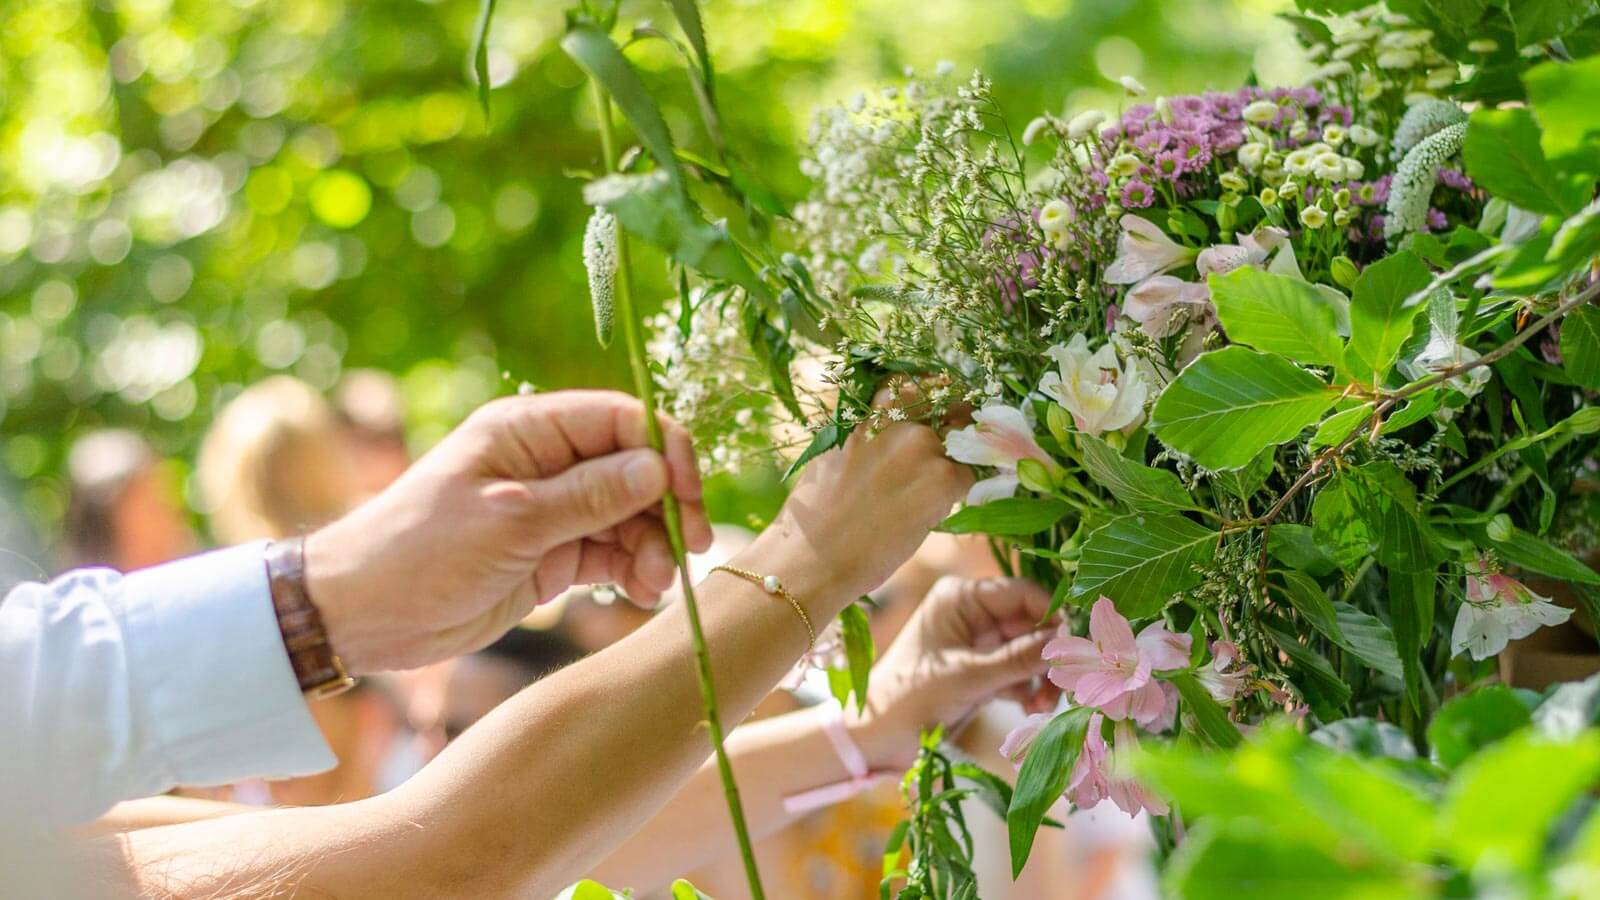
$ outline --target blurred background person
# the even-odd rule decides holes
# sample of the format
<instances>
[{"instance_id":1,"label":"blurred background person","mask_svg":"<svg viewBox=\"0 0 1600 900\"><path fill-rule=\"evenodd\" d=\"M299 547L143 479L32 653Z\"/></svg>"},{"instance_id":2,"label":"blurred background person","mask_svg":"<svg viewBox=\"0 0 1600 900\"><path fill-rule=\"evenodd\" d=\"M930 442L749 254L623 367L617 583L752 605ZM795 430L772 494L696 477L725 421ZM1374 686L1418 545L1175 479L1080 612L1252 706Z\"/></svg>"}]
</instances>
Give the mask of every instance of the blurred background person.
<instances>
[{"instance_id":1,"label":"blurred background person","mask_svg":"<svg viewBox=\"0 0 1600 900\"><path fill-rule=\"evenodd\" d=\"M372 369L354 369L345 373L333 391L332 402L353 467L354 485L364 494L376 494L399 477L412 462L406 435L405 401L399 383L392 374Z\"/></svg>"},{"instance_id":2,"label":"blurred background person","mask_svg":"<svg viewBox=\"0 0 1600 900\"><path fill-rule=\"evenodd\" d=\"M90 432L77 440L69 451L67 465L69 498L62 525L61 567L108 566L125 572L174 560L198 549L172 467L157 455L145 440L129 430L110 429Z\"/></svg>"},{"instance_id":3,"label":"blurred background person","mask_svg":"<svg viewBox=\"0 0 1600 900\"><path fill-rule=\"evenodd\" d=\"M213 537L224 546L308 533L340 516L367 495L340 419L331 404L310 385L288 376L275 376L246 389L222 408L203 441L195 474ZM381 678L366 678L353 690L310 706L317 723L339 763L334 769L317 775L272 783L240 785L220 799L300 805L320 805L366 798L393 786L421 765L403 752L403 721L389 685Z\"/></svg>"}]
</instances>

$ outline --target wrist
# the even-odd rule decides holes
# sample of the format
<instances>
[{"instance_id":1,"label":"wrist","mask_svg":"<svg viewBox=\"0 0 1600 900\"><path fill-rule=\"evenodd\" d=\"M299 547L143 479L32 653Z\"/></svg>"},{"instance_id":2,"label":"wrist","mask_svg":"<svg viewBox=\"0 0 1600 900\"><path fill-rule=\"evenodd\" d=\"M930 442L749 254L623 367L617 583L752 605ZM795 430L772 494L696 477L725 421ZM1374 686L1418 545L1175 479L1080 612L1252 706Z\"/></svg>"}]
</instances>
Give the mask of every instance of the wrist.
<instances>
[{"instance_id":1,"label":"wrist","mask_svg":"<svg viewBox=\"0 0 1600 900\"><path fill-rule=\"evenodd\" d=\"M305 584L311 602L319 612L329 644L351 673L362 674L383 669L379 654L373 650L374 636L368 633L369 617L361 613L364 603L361 598L359 565L337 540L336 523L304 537Z\"/></svg>"},{"instance_id":2,"label":"wrist","mask_svg":"<svg viewBox=\"0 0 1600 900\"><path fill-rule=\"evenodd\" d=\"M330 643L328 632L318 608L310 599L306 574L304 538L296 538L270 542L265 549L264 560L272 603L282 644L301 691L311 699L321 699L342 693L356 684Z\"/></svg>"},{"instance_id":3,"label":"wrist","mask_svg":"<svg viewBox=\"0 0 1600 900\"><path fill-rule=\"evenodd\" d=\"M731 565L778 578L787 590L796 596L820 633L844 608L863 593L849 571L837 565L836 561L819 552L803 536L783 530L776 523L729 561Z\"/></svg>"},{"instance_id":4,"label":"wrist","mask_svg":"<svg viewBox=\"0 0 1600 900\"><path fill-rule=\"evenodd\" d=\"M873 771L905 769L915 757L920 737L917 729L899 721L893 716L878 708L869 700L868 708L858 715L853 704L844 711L845 728Z\"/></svg>"}]
</instances>

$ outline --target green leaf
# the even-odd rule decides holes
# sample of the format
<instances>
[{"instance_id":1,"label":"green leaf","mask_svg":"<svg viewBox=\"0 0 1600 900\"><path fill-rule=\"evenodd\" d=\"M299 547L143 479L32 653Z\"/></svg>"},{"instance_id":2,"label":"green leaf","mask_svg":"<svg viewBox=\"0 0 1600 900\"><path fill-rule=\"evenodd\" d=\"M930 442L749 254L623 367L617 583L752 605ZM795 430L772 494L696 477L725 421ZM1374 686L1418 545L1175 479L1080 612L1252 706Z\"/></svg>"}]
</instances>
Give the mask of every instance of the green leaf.
<instances>
[{"instance_id":1,"label":"green leaf","mask_svg":"<svg viewBox=\"0 0 1600 900\"><path fill-rule=\"evenodd\" d=\"M1102 595L1109 597L1119 612L1131 619L1145 618L1162 610L1176 593L1198 584L1203 577L1195 568L1212 560L1219 540L1219 533L1180 516L1151 515L1120 518L1091 533L1083 547L1069 598L1084 604Z\"/></svg>"},{"instance_id":2,"label":"green leaf","mask_svg":"<svg viewBox=\"0 0 1600 900\"><path fill-rule=\"evenodd\" d=\"M936 530L953 534L983 534L1013 536L1025 536L1045 531L1071 512L1071 507L1063 501L1049 498L1014 497L998 499L980 505L964 507L943 521Z\"/></svg>"},{"instance_id":3,"label":"green leaf","mask_svg":"<svg viewBox=\"0 0 1600 900\"><path fill-rule=\"evenodd\" d=\"M1321 489L1313 501L1312 514L1314 541L1330 554L1340 567L1346 571L1355 571L1371 553L1374 540L1372 531L1356 504L1354 480L1346 477L1338 477Z\"/></svg>"},{"instance_id":4,"label":"green leaf","mask_svg":"<svg viewBox=\"0 0 1600 900\"><path fill-rule=\"evenodd\" d=\"M1479 109L1473 113L1463 148L1464 159L1469 174L1484 189L1522 208L1542 214L1564 216L1574 213L1588 201L1593 184L1593 179L1564 176L1546 160L1540 145L1540 127L1527 108Z\"/></svg>"},{"instance_id":5,"label":"green leaf","mask_svg":"<svg viewBox=\"0 0 1600 900\"><path fill-rule=\"evenodd\" d=\"M1600 11L1594 0L1502 0L1513 25L1517 47L1529 47L1564 36Z\"/></svg>"},{"instance_id":6,"label":"green leaf","mask_svg":"<svg viewBox=\"0 0 1600 900\"><path fill-rule=\"evenodd\" d=\"M1407 401L1406 405L1388 417L1379 431L1384 434L1393 433L1425 419L1436 411L1443 401L1443 391L1436 387L1419 392Z\"/></svg>"},{"instance_id":7,"label":"green leaf","mask_svg":"<svg viewBox=\"0 0 1600 900\"><path fill-rule=\"evenodd\" d=\"M1241 737L1237 727L1229 720L1226 709L1207 692L1192 672L1184 671L1165 676L1178 690L1188 711L1193 715L1201 735L1212 745L1224 749L1232 748L1240 743Z\"/></svg>"},{"instance_id":8,"label":"green leaf","mask_svg":"<svg viewBox=\"0 0 1600 900\"><path fill-rule=\"evenodd\" d=\"M1268 589L1273 589L1318 632L1332 639L1342 639L1342 634L1335 609L1325 590L1314 580L1299 572L1287 571L1279 573L1284 586L1270 585ZM1280 530L1290 526L1279 526L1273 529L1273 536Z\"/></svg>"},{"instance_id":9,"label":"green leaf","mask_svg":"<svg viewBox=\"0 0 1600 900\"><path fill-rule=\"evenodd\" d=\"M1343 480L1350 482L1352 499L1374 542L1373 554L1381 565L1407 572L1432 571L1443 559L1441 551L1419 516L1420 505L1413 486L1393 463L1379 460L1353 469Z\"/></svg>"},{"instance_id":10,"label":"green leaf","mask_svg":"<svg viewBox=\"0 0 1600 900\"><path fill-rule=\"evenodd\" d=\"M1233 496L1242 499L1249 499L1262 489L1275 467L1275 447L1261 450L1251 462L1240 468L1216 471L1212 474L1214 483Z\"/></svg>"},{"instance_id":11,"label":"green leaf","mask_svg":"<svg viewBox=\"0 0 1600 900\"><path fill-rule=\"evenodd\" d=\"M1512 526L1506 538L1498 541L1488 536L1486 529L1475 532L1475 540L1479 546L1493 551L1504 561L1527 571L1580 584L1600 585L1600 574L1566 552L1523 530Z\"/></svg>"},{"instance_id":12,"label":"green leaf","mask_svg":"<svg viewBox=\"0 0 1600 900\"><path fill-rule=\"evenodd\" d=\"M1427 734L1434 762L1446 768L1454 768L1485 747L1531 724L1530 709L1505 685L1489 685L1453 699L1441 706L1428 726Z\"/></svg>"},{"instance_id":13,"label":"green leaf","mask_svg":"<svg viewBox=\"0 0 1600 900\"><path fill-rule=\"evenodd\" d=\"M1345 364L1358 380L1377 386L1383 384L1406 341L1411 337L1421 304L1409 302L1432 281L1426 264L1414 253L1402 251L1377 261L1364 270L1353 288L1350 311L1351 335Z\"/></svg>"},{"instance_id":14,"label":"green leaf","mask_svg":"<svg viewBox=\"0 0 1600 900\"><path fill-rule=\"evenodd\" d=\"M472 51L474 71L477 81L477 94L487 127L490 114L490 96L491 88L489 67L488 38L496 6L496 0L480 0L479 12L474 29L474 39Z\"/></svg>"},{"instance_id":15,"label":"green leaf","mask_svg":"<svg viewBox=\"0 0 1600 900\"><path fill-rule=\"evenodd\" d=\"M855 696L858 712L864 712L867 694L870 670L875 658L875 649L868 616L859 604L850 604L839 615L851 686Z\"/></svg>"},{"instance_id":16,"label":"green leaf","mask_svg":"<svg viewBox=\"0 0 1600 900\"><path fill-rule=\"evenodd\" d=\"M1372 403L1364 403L1334 414L1321 422L1309 442L1312 449L1335 446L1342 442L1371 416L1374 408Z\"/></svg>"},{"instance_id":17,"label":"green leaf","mask_svg":"<svg viewBox=\"0 0 1600 900\"><path fill-rule=\"evenodd\" d=\"M850 431L837 423L829 423L818 430L804 451L795 460L784 473L782 477L786 481L810 461L823 453L843 445Z\"/></svg>"},{"instance_id":18,"label":"green leaf","mask_svg":"<svg viewBox=\"0 0 1600 900\"><path fill-rule=\"evenodd\" d=\"M1417 759L1416 747L1404 731L1393 724L1364 717L1352 717L1333 722L1318 729L1311 734L1311 740L1342 752L1369 758L1386 758L1404 761Z\"/></svg>"},{"instance_id":19,"label":"green leaf","mask_svg":"<svg viewBox=\"0 0 1600 900\"><path fill-rule=\"evenodd\" d=\"M1343 602L1333 602L1338 633L1328 636L1338 645L1375 670L1398 680L1404 678L1404 668L1399 654L1396 638L1389 627L1379 619Z\"/></svg>"},{"instance_id":20,"label":"green leaf","mask_svg":"<svg viewBox=\"0 0 1600 900\"><path fill-rule=\"evenodd\" d=\"M1545 155L1553 161L1592 173L1600 173L1600 106L1593 98L1600 95L1600 55L1572 62L1549 62L1530 69L1523 75L1531 105L1542 129L1541 145Z\"/></svg>"},{"instance_id":21,"label":"green leaf","mask_svg":"<svg viewBox=\"0 0 1600 900\"><path fill-rule=\"evenodd\" d=\"M671 894L672 900L713 900L710 896L702 892L686 879L676 879L671 886Z\"/></svg>"},{"instance_id":22,"label":"green leaf","mask_svg":"<svg viewBox=\"0 0 1600 900\"><path fill-rule=\"evenodd\" d=\"M1194 508L1194 502L1175 473L1165 470L1148 467L1126 457L1100 439L1081 434L1077 440L1082 453L1084 467L1095 482L1136 512L1169 512Z\"/></svg>"},{"instance_id":23,"label":"green leaf","mask_svg":"<svg viewBox=\"0 0 1600 900\"><path fill-rule=\"evenodd\" d=\"M1193 457L1201 465L1214 469L1236 468L1250 463L1263 448L1287 442L1316 421L1337 401L1338 395L1313 374L1283 358L1235 345L1199 356L1164 390L1152 413L1152 431L1170 447Z\"/></svg>"},{"instance_id":24,"label":"green leaf","mask_svg":"<svg viewBox=\"0 0 1600 900\"><path fill-rule=\"evenodd\" d=\"M1321 654L1300 642L1295 635L1264 625L1264 630L1294 663L1295 670L1291 677L1306 695L1306 699L1320 718L1329 719L1337 718L1336 712L1350 699L1351 689Z\"/></svg>"},{"instance_id":25,"label":"green leaf","mask_svg":"<svg viewBox=\"0 0 1600 900\"><path fill-rule=\"evenodd\" d=\"M1014 878L1020 873L1028 858L1038 830L1049 808L1058 800L1065 789L1073 766L1082 747L1092 709L1077 706L1058 715L1047 724L1030 746L1018 775L1007 815L1009 844Z\"/></svg>"},{"instance_id":26,"label":"green leaf","mask_svg":"<svg viewBox=\"0 0 1600 900\"><path fill-rule=\"evenodd\" d=\"M1600 307L1584 306L1573 310L1565 316L1561 323L1560 345L1564 370L1577 384L1592 390L1600 390Z\"/></svg>"},{"instance_id":27,"label":"green leaf","mask_svg":"<svg viewBox=\"0 0 1600 900\"><path fill-rule=\"evenodd\" d=\"M1316 541L1313 530L1310 526L1295 524L1274 525L1269 533L1268 546L1272 556L1292 568L1317 576L1327 575L1338 567L1336 560Z\"/></svg>"},{"instance_id":28,"label":"green leaf","mask_svg":"<svg viewBox=\"0 0 1600 900\"><path fill-rule=\"evenodd\" d=\"M614 892L599 883L592 880L585 879L568 887L559 893L553 900L629 900L628 896L622 893Z\"/></svg>"},{"instance_id":29,"label":"green leaf","mask_svg":"<svg viewBox=\"0 0 1600 900\"><path fill-rule=\"evenodd\" d=\"M1166 875L1166 895L1193 900L1280 900L1291 897L1313 897L1324 900L1409 900L1418 896L1417 886L1389 865L1352 863L1333 857L1331 849L1286 839L1264 826L1232 826L1224 829L1201 828L1176 851Z\"/></svg>"},{"instance_id":30,"label":"green leaf","mask_svg":"<svg viewBox=\"0 0 1600 900\"><path fill-rule=\"evenodd\" d=\"M626 231L660 248L677 261L709 278L725 280L742 286L754 297L766 297L766 290L724 228L706 221L679 184L674 183L667 172L659 170L639 175L612 174L590 183L584 189L584 199L592 205L604 207L615 215Z\"/></svg>"},{"instance_id":31,"label":"green leaf","mask_svg":"<svg viewBox=\"0 0 1600 900\"><path fill-rule=\"evenodd\" d=\"M622 112L642 144L678 191L682 191L683 173L674 150L670 132L653 98L640 80L634 68L607 34L591 24L577 23L570 27L561 42L562 49L592 78L601 85Z\"/></svg>"},{"instance_id":32,"label":"green leaf","mask_svg":"<svg viewBox=\"0 0 1600 900\"><path fill-rule=\"evenodd\" d=\"M1212 275L1209 279L1211 295L1220 321L1232 341L1308 364L1337 365L1343 360L1343 343L1337 331L1338 318L1335 309L1315 287L1301 279L1272 274L1246 265L1226 275Z\"/></svg>"},{"instance_id":33,"label":"green leaf","mask_svg":"<svg viewBox=\"0 0 1600 900\"><path fill-rule=\"evenodd\" d=\"M1389 611L1408 701L1419 714L1423 713L1424 674L1421 659L1422 650L1431 634L1437 575L1432 570L1410 571L1390 567L1387 577Z\"/></svg>"},{"instance_id":34,"label":"green leaf","mask_svg":"<svg viewBox=\"0 0 1600 900\"><path fill-rule=\"evenodd\" d=\"M1511 869L1532 872L1540 865L1542 853L1553 826L1579 796L1592 789L1600 778L1600 731L1589 731L1570 741L1553 741L1529 730L1495 743L1460 766L1445 799L1441 819L1445 848L1463 870L1475 872Z\"/></svg>"},{"instance_id":35,"label":"green leaf","mask_svg":"<svg viewBox=\"0 0 1600 900\"><path fill-rule=\"evenodd\" d=\"M705 86L708 97L714 97L713 80L714 74L711 63L701 15L696 0L669 0L675 17L694 51L701 71L701 82Z\"/></svg>"}]
</instances>

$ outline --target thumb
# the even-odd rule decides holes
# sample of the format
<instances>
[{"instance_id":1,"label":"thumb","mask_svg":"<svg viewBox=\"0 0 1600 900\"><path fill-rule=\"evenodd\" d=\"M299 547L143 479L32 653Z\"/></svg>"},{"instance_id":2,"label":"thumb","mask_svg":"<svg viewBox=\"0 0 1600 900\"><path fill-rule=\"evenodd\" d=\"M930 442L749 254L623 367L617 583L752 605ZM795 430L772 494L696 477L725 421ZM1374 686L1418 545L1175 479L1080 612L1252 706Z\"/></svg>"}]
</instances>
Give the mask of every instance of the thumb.
<instances>
[{"instance_id":1,"label":"thumb","mask_svg":"<svg viewBox=\"0 0 1600 900\"><path fill-rule=\"evenodd\" d=\"M662 499L668 487L669 475L665 461L653 450L641 448L619 452L581 462L553 477L529 482L527 486L532 507L531 518L538 523L539 539L547 546L557 546L602 532L644 511Z\"/></svg>"},{"instance_id":2,"label":"thumb","mask_svg":"<svg viewBox=\"0 0 1600 900\"><path fill-rule=\"evenodd\" d=\"M996 692L1046 673L1048 665L1042 658L1043 647L1053 638L1053 629L1041 629L1017 637L990 651L972 653L967 664L967 674L971 685L986 694Z\"/></svg>"}]
</instances>

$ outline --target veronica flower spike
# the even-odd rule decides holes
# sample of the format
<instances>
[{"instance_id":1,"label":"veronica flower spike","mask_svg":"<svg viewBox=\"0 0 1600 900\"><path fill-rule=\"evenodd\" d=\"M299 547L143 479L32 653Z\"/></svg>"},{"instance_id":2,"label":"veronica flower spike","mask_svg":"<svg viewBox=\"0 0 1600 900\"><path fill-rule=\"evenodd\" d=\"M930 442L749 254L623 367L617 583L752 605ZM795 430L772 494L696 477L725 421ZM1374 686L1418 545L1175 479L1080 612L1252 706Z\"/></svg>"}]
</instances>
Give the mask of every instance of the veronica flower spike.
<instances>
[{"instance_id":1,"label":"veronica flower spike","mask_svg":"<svg viewBox=\"0 0 1600 900\"><path fill-rule=\"evenodd\" d=\"M1017 468L1022 459L1034 459L1053 469L1056 465L1034 439L1032 426L1023 410L1001 404L991 404L973 413L974 424L949 433L945 439L946 455L953 460L970 465L993 467L998 473L973 485L967 498L968 505L977 505L996 499L1013 496L1019 483Z\"/></svg>"}]
</instances>

